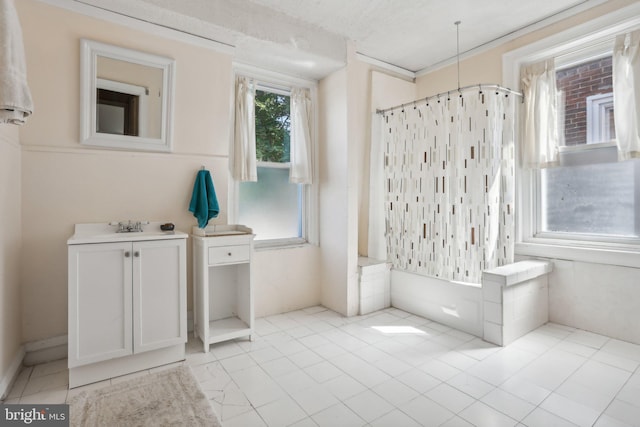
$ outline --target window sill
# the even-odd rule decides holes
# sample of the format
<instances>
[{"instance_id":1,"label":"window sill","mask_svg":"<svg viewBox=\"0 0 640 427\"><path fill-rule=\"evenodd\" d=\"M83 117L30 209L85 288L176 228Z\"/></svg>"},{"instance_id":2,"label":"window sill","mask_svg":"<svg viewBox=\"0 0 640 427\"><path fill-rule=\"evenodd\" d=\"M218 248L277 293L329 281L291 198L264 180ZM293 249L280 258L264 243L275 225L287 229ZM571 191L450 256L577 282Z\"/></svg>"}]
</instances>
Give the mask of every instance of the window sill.
<instances>
[{"instance_id":1,"label":"window sill","mask_svg":"<svg viewBox=\"0 0 640 427\"><path fill-rule=\"evenodd\" d=\"M627 267L640 268L640 245L610 244L607 245L591 242L551 239L545 238L530 238L515 245L515 253L516 255L565 260L599 264L622 266Z\"/></svg>"},{"instance_id":2,"label":"window sill","mask_svg":"<svg viewBox=\"0 0 640 427\"><path fill-rule=\"evenodd\" d=\"M258 241L254 241L254 249L258 252L271 250L288 249L297 248L312 245L304 239L291 238L293 239L279 239Z\"/></svg>"}]
</instances>

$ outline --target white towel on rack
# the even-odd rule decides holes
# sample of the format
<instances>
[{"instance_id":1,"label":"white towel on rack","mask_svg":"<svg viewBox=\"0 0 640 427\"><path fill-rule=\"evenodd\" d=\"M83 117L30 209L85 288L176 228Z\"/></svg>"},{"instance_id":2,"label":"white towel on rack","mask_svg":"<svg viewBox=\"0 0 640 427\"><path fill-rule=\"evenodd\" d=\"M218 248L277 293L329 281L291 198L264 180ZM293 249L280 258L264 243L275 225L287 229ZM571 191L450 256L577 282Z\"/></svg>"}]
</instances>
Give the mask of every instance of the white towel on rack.
<instances>
[{"instance_id":1,"label":"white towel on rack","mask_svg":"<svg viewBox=\"0 0 640 427\"><path fill-rule=\"evenodd\" d=\"M27 118L33 111L33 103L27 81L25 56L21 26L13 0L0 0L0 123L8 123L20 125L24 124Z\"/></svg>"}]
</instances>

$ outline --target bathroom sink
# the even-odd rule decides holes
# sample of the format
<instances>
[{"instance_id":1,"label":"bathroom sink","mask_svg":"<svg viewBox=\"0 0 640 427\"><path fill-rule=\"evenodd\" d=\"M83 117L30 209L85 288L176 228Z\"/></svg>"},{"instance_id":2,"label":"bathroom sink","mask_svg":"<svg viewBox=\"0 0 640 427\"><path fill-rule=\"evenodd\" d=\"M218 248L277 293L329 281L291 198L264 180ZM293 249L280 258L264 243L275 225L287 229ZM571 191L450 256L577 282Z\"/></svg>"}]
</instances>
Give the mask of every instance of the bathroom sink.
<instances>
[{"instance_id":1,"label":"bathroom sink","mask_svg":"<svg viewBox=\"0 0 640 427\"><path fill-rule=\"evenodd\" d=\"M71 244L101 243L131 241L152 240L160 240L180 238L186 238L187 234L176 230L170 231L162 231L159 226L167 222L151 222L143 226L143 231L131 232L117 232L118 227L107 223L89 224L76 224L74 235L66 243Z\"/></svg>"},{"instance_id":2,"label":"bathroom sink","mask_svg":"<svg viewBox=\"0 0 640 427\"><path fill-rule=\"evenodd\" d=\"M159 230L155 231L146 231L141 232L123 232L115 233L93 234L86 234L85 237L90 237L94 239L100 239L123 240L128 241L133 239L135 240L139 237L147 238L150 237L159 236L170 235L174 234L174 231L170 231L166 232Z\"/></svg>"}]
</instances>

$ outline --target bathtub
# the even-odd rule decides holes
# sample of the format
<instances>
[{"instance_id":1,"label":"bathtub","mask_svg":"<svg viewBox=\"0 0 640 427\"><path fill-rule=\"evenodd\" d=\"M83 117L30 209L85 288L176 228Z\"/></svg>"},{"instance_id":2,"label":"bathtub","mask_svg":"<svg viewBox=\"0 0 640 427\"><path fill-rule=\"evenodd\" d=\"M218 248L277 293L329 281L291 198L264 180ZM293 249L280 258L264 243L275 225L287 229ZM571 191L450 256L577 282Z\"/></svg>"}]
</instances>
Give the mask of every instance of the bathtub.
<instances>
[{"instance_id":1,"label":"bathtub","mask_svg":"<svg viewBox=\"0 0 640 427\"><path fill-rule=\"evenodd\" d=\"M445 280L392 269L391 274L391 305L402 310L415 314L482 338L483 334L483 297L481 284L474 284Z\"/></svg>"},{"instance_id":2,"label":"bathtub","mask_svg":"<svg viewBox=\"0 0 640 427\"><path fill-rule=\"evenodd\" d=\"M395 307L479 337L496 345L505 346L527 333L548 322L548 274L553 270L553 265L550 261L524 260L482 272L482 284L473 284L428 277L393 269L391 271L391 305Z\"/></svg>"}]
</instances>

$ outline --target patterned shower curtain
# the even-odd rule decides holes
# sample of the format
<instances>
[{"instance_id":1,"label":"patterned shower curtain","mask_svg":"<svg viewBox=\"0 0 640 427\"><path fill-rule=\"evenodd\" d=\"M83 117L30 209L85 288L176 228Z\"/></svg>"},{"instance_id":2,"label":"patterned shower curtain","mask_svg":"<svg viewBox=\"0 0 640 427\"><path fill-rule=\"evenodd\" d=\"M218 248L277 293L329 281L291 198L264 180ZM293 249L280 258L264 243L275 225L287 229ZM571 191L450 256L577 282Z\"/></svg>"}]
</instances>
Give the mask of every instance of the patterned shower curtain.
<instances>
[{"instance_id":1,"label":"patterned shower curtain","mask_svg":"<svg viewBox=\"0 0 640 427\"><path fill-rule=\"evenodd\" d=\"M394 268L420 274L458 281L480 283L482 271L512 262L514 249L514 124L516 99L500 91L475 90L443 97L385 113L383 123L387 255Z\"/></svg>"}]
</instances>

